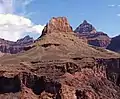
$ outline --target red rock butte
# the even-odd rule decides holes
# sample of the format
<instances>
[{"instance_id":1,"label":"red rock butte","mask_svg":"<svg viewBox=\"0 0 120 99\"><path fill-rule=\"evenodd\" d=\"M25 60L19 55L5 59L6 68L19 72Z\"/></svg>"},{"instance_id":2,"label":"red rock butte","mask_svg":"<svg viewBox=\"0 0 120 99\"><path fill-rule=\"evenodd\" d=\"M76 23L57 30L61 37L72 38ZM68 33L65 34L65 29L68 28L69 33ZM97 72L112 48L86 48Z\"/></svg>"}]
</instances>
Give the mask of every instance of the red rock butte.
<instances>
[{"instance_id":1,"label":"red rock butte","mask_svg":"<svg viewBox=\"0 0 120 99\"><path fill-rule=\"evenodd\" d=\"M52 33L65 32L73 32L72 28L69 23L66 17L56 17L58 18L53 17L47 24L43 30L42 33L42 35L45 35L47 33Z\"/></svg>"}]
</instances>

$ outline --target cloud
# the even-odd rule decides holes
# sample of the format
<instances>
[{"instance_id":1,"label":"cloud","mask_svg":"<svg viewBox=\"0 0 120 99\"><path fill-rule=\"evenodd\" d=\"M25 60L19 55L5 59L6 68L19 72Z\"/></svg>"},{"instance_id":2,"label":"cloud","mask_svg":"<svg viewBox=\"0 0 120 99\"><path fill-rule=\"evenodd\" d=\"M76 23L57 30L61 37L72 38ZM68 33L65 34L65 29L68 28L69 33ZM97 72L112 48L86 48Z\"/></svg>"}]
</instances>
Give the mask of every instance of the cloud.
<instances>
[{"instance_id":1,"label":"cloud","mask_svg":"<svg viewBox=\"0 0 120 99\"><path fill-rule=\"evenodd\" d=\"M23 5L26 6L30 4L30 3L34 1L35 0L24 0Z\"/></svg>"},{"instance_id":2,"label":"cloud","mask_svg":"<svg viewBox=\"0 0 120 99\"><path fill-rule=\"evenodd\" d=\"M7 14L3 15L5 14L0 14L0 38L4 38L8 40L16 41L17 39L21 38L21 36L25 33L29 32L30 34L30 32L35 33L39 33L41 36L42 29L43 31L44 26L40 25L35 25L35 24L31 22L32 21L22 16L20 16L9 14Z\"/></svg>"},{"instance_id":3,"label":"cloud","mask_svg":"<svg viewBox=\"0 0 120 99\"><path fill-rule=\"evenodd\" d=\"M0 0L0 38L3 38L9 40L16 41L16 40L21 38L23 34L24 35L28 33L36 33L40 35L41 35L42 29L43 31L44 26L39 24L38 25L33 23L30 19L25 17L26 15L30 15L33 13L31 12L27 13L27 6L32 2L35 0ZM17 11L19 8L19 12Z\"/></svg>"},{"instance_id":4,"label":"cloud","mask_svg":"<svg viewBox=\"0 0 120 99\"><path fill-rule=\"evenodd\" d=\"M27 13L26 8L27 10L27 6L33 2L35 0L0 0L0 13L5 13L3 14L12 13L23 14ZM19 8L19 12L17 11Z\"/></svg>"},{"instance_id":5,"label":"cloud","mask_svg":"<svg viewBox=\"0 0 120 99\"><path fill-rule=\"evenodd\" d=\"M108 7L120 7L120 4L116 5L112 4L113 5L108 5Z\"/></svg>"},{"instance_id":6,"label":"cloud","mask_svg":"<svg viewBox=\"0 0 120 99\"><path fill-rule=\"evenodd\" d=\"M13 5L13 0L1 0L0 3L0 13L6 14L7 13L13 13L13 8L14 10Z\"/></svg>"},{"instance_id":7,"label":"cloud","mask_svg":"<svg viewBox=\"0 0 120 99\"><path fill-rule=\"evenodd\" d=\"M18 14L17 9L19 9L19 15L24 15L24 16L29 14L27 11L27 7L35 0L15 0L14 1L13 5L15 10L13 11ZM30 13L31 13L31 12L30 11ZM13 0L12 0L12 1L13 1Z\"/></svg>"},{"instance_id":8,"label":"cloud","mask_svg":"<svg viewBox=\"0 0 120 99\"><path fill-rule=\"evenodd\" d=\"M120 17L120 14L118 14L116 15Z\"/></svg>"},{"instance_id":9,"label":"cloud","mask_svg":"<svg viewBox=\"0 0 120 99\"><path fill-rule=\"evenodd\" d=\"M117 5L112 4L114 5L107 5L110 7L115 7Z\"/></svg>"}]
</instances>

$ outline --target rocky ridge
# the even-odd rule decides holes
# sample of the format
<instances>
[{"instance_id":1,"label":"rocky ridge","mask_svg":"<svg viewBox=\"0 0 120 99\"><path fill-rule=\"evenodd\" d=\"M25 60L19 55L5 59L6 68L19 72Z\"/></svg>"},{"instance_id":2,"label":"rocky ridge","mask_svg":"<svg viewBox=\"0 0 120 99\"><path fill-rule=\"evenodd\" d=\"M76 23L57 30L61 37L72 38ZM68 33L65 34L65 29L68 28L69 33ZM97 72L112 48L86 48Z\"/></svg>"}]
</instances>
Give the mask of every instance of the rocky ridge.
<instances>
[{"instance_id":1,"label":"rocky ridge","mask_svg":"<svg viewBox=\"0 0 120 99\"><path fill-rule=\"evenodd\" d=\"M23 49L28 46L29 46L34 43L34 39L29 36L25 36L24 38L20 39L15 42L2 39L0 39L0 52L5 53L14 54L18 53L25 50Z\"/></svg>"},{"instance_id":2,"label":"rocky ridge","mask_svg":"<svg viewBox=\"0 0 120 99\"><path fill-rule=\"evenodd\" d=\"M93 45L98 47L102 47L105 48L109 45L111 40L109 36L105 33L101 32L99 32L95 29L96 28L91 25L93 24L88 23L85 19L82 24L81 24L76 28L74 32L76 32L79 37L86 40L87 39L88 44Z\"/></svg>"}]
</instances>

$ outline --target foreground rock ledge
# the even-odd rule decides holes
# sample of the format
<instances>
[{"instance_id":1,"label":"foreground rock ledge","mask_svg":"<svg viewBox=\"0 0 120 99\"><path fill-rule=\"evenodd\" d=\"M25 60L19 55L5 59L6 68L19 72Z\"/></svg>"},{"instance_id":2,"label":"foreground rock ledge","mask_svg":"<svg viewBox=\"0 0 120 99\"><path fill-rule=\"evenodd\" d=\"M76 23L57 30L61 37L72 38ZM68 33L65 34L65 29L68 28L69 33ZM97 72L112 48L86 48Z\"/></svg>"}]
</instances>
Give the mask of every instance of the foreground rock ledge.
<instances>
[{"instance_id":1,"label":"foreground rock ledge","mask_svg":"<svg viewBox=\"0 0 120 99\"><path fill-rule=\"evenodd\" d=\"M84 67L79 68L78 69L77 64L70 62L72 63L66 63L62 62L61 65L57 60L55 61L50 61L46 63L49 64L53 64L51 68L51 66L47 68L47 72L45 72L46 70L43 64L46 66L42 61L36 62L32 62L33 65L41 64L41 66L34 68L25 70L15 71L0 71L1 76L0 77L0 98L4 97L3 99L52 99L119 99L120 97L120 88L113 83L115 81L118 81L115 83L119 84L120 83L119 78L119 72L114 70L116 70L114 66L119 60L115 59L107 60L101 59L97 59L93 63L89 61L83 63L82 66ZM116 80L111 77L114 76L110 74L114 73L116 73L116 77L118 74L118 79L116 79ZM113 82L109 81L108 78L110 78L110 80L113 80ZM41 74L40 75L39 71L42 70ZM111 63L112 62L115 64L110 65ZM58 62L57 64L55 63Z\"/></svg>"}]
</instances>

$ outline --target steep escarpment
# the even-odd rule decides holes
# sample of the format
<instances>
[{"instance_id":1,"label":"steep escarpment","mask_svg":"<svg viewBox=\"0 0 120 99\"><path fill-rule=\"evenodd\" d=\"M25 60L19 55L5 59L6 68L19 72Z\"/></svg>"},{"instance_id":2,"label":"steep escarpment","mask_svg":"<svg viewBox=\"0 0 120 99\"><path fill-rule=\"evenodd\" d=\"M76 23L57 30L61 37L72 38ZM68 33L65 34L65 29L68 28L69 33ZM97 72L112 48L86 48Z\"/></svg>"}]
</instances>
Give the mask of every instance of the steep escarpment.
<instances>
[{"instance_id":1,"label":"steep escarpment","mask_svg":"<svg viewBox=\"0 0 120 99\"><path fill-rule=\"evenodd\" d=\"M56 18L54 16L47 24L43 30L42 33L42 35L45 35L46 33L50 33L57 32L55 33L60 32L73 32L72 28L69 24L66 17L60 17Z\"/></svg>"},{"instance_id":2,"label":"steep escarpment","mask_svg":"<svg viewBox=\"0 0 120 99\"><path fill-rule=\"evenodd\" d=\"M83 40L76 36L74 32L70 28L70 24L65 25L64 23L69 22L61 17L57 18L50 19L52 20L55 19L54 24L50 20L43 31L43 35L33 44L34 47L29 49L25 52L14 55L5 55L0 58L0 82L3 82L0 91L0 98L4 97L4 99L12 99L14 98L19 99L23 99L27 98L32 99L120 99L119 74L120 73L115 70L119 70L119 64L117 64L119 61L120 55L114 52L100 48L95 47L87 44ZM51 28L47 27L48 24L53 24L52 26ZM58 25L55 24L59 24L59 27L53 27ZM114 73L117 76L113 76ZM9 83L4 83L7 81Z\"/></svg>"},{"instance_id":3,"label":"steep escarpment","mask_svg":"<svg viewBox=\"0 0 120 99\"><path fill-rule=\"evenodd\" d=\"M85 20L85 21L76 28L75 31L79 37L83 39L87 39L88 43L88 44L93 45L99 47L101 47L106 48L110 43L110 37L106 34L103 32L98 32L95 28L94 26L93 28L93 25L89 23Z\"/></svg>"}]
</instances>

